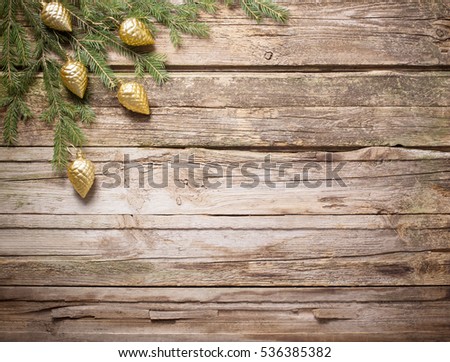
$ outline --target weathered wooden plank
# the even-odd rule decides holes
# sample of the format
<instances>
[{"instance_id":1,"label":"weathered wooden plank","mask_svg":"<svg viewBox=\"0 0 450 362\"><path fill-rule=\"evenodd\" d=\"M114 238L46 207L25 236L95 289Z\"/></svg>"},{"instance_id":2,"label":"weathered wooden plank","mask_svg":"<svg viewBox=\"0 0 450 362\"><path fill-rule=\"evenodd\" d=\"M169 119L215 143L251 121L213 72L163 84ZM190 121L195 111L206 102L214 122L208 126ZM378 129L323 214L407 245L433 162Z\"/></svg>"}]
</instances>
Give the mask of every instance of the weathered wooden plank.
<instances>
[{"instance_id":1,"label":"weathered wooden plank","mask_svg":"<svg viewBox=\"0 0 450 362\"><path fill-rule=\"evenodd\" d=\"M281 331L277 332L257 333L260 329L259 324L254 325L254 331L243 335L238 331L229 333L225 332L214 334L207 331L202 333L155 333L150 335L141 329L137 331L133 326L117 323L110 325L96 326L89 323L84 328L87 332L82 331L69 333L65 332L57 336L53 333L43 332L44 328L41 323L39 332L9 332L1 339L5 341L54 341L76 342L80 341L115 342L119 341L126 342L171 342L175 341L186 342L210 342L259 341L302 342L399 342L425 342L448 341L447 333L440 331L422 332L418 333L411 327L407 329L403 328L394 332L386 330L381 333L371 332L348 332L343 327L341 332L327 333L320 332L316 333L299 331L298 333ZM12 331L22 329L24 323L14 324L9 323L9 327ZM119 325L123 328L117 332L113 327ZM142 325L150 329L147 321ZM207 329L212 330L220 324L213 327ZM445 333L445 337L441 336Z\"/></svg>"},{"instance_id":2,"label":"weathered wooden plank","mask_svg":"<svg viewBox=\"0 0 450 362\"><path fill-rule=\"evenodd\" d=\"M312 70L317 69L349 68L353 66L377 67L384 66L444 66L450 64L448 53L450 46L448 24L450 13L445 0L439 0L425 3L418 0L390 2L384 1L373 1L369 3L289 0L279 2L289 7L291 15L289 23L285 25L275 24L269 21L264 21L264 26L258 25L244 15L242 11L222 9L214 16L203 14L200 19L209 24L211 29L210 39L199 39L186 35L182 49L175 49L170 43L168 29L159 26L154 50L167 54L169 66L176 69L189 67L198 70L209 68L238 67L299 67ZM118 54L112 52L109 57L110 64L119 68L131 69L132 63Z\"/></svg>"},{"instance_id":3,"label":"weathered wooden plank","mask_svg":"<svg viewBox=\"0 0 450 362\"><path fill-rule=\"evenodd\" d=\"M418 157L416 161L384 161L382 156L387 150L356 151L337 155L335 163L324 162L325 153L308 153L307 157L315 158L315 163L304 164L301 153L272 153L271 163L288 165L287 169L275 169L266 177L263 163L267 155L263 153L243 151L180 150L141 150L142 159L131 159L137 163L136 167L127 166L128 176L121 170L116 174L121 180L114 189L110 187L114 181L110 174L123 165L118 161L124 157L119 148L111 157L118 162L114 167L98 172L97 181L87 199L82 200L75 195L67 179L62 176L53 176L49 164L25 164L15 171L9 172L9 177L1 181L0 202L4 213L73 214L210 214L245 215L278 214L410 214L449 213L448 194L448 153L430 152L441 160L431 160L414 151L400 151ZM190 178L187 168L176 175L172 167L168 167L167 187L157 188L148 183L148 176L154 176L155 182L161 182L163 169L161 162L173 160L177 154L184 161L193 153L196 166L218 164L223 170L223 175L211 170L212 180L208 174L194 171L194 177ZM251 172L255 173L254 179L242 173L242 166L248 162L256 162ZM308 183L304 182L306 164L313 170L309 176ZM154 173L146 171L144 165L150 162L155 164ZM365 162L347 161L337 164L341 160L366 157ZM340 171L333 175L329 172L330 167ZM17 172L17 177L10 177L12 172ZM125 177L129 182L129 187L125 187ZM19 154L23 150L19 148L14 150ZM31 171L27 178L27 168ZM256 177L259 181L254 183Z\"/></svg>"},{"instance_id":4,"label":"weathered wooden plank","mask_svg":"<svg viewBox=\"0 0 450 362\"><path fill-rule=\"evenodd\" d=\"M292 17L286 26L275 25L266 21L262 27L247 19L241 11L220 11L218 15L201 17L211 25L211 38L203 41L186 36L183 48L175 50L170 44L167 30L162 29L157 38L155 49L168 55L169 65L173 66L212 67L237 66L296 66L327 67L356 65L377 66L397 65L412 66L449 65L450 61L448 54L450 46L448 26L450 15L446 1L422 2L418 1L400 2L377 1L360 3L356 2L300 1L281 1L289 7ZM131 63L114 54L110 56L112 64L122 65Z\"/></svg>"},{"instance_id":5,"label":"weathered wooden plank","mask_svg":"<svg viewBox=\"0 0 450 362\"><path fill-rule=\"evenodd\" d=\"M215 342L220 341L224 342L245 341L315 342L395 342L425 342L448 341L447 337L442 337L441 332L422 332L419 334L411 329L392 332L387 330L381 333L361 332L354 333L343 330L338 333L321 333L301 332L295 333L291 332L255 333L260 330L258 323L252 333L242 334L237 331L232 333L220 332L216 334L212 334L208 332L200 333L176 333L164 334L162 333L149 335L142 331L131 334L125 330L126 326L122 324L123 330L117 332L112 330L111 326L106 325L101 328L97 328L99 335L92 332L64 333L59 337L47 332L8 332L4 340L7 341L64 341L68 342L87 341L96 342L115 342L119 341L126 342L167 342L171 341L190 342ZM20 326L10 325L11 330L17 330ZM84 328L92 331L95 326L89 325ZM149 328L147 321L143 324Z\"/></svg>"},{"instance_id":6,"label":"weathered wooden plank","mask_svg":"<svg viewBox=\"0 0 450 362\"><path fill-rule=\"evenodd\" d=\"M335 229L314 230L304 229L299 225L297 230L209 230L143 230L139 229L119 230L39 230L8 229L2 231L0 238L0 256L84 256L96 259L120 260L137 258L157 261L174 259L207 262L261 260L287 260L291 259L304 260L315 258L346 258L360 256L371 256L407 252L430 252L450 249L450 229L409 229L404 226L400 229L368 230Z\"/></svg>"},{"instance_id":7,"label":"weathered wooden plank","mask_svg":"<svg viewBox=\"0 0 450 362\"><path fill-rule=\"evenodd\" d=\"M196 224L194 231L189 229L190 221L172 228L180 218L159 217L161 230L150 230L137 226L149 218L134 222L134 217L121 218L127 225L127 230L40 230L4 229L0 241L2 248L1 255L15 258L4 258L2 283L30 283L29 275L33 275L31 283L45 283L49 280L61 285L76 283L89 284L94 283L124 283L130 285L145 283L147 273L152 275L151 285L162 283L179 284L187 280L191 283L202 283L214 273L224 273L222 281L231 282L228 272L233 275L233 283L245 283L248 276L255 284L276 285L286 283L283 269L292 267L297 272L288 271L290 284L296 272L309 274L306 270L299 272L297 268L315 260L307 269L322 269L315 277L327 272L323 262L328 262L339 268L341 273L355 269L354 276L363 270L365 283L374 276L370 273L366 274L369 265L375 264L375 274L381 273L383 282L390 282L389 274L395 280L398 274L408 275L407 283L417 283L410 280L435 280L436 276L428 274L442 273L438 283L449 283L449 275L445 252L450 249L448 230L448 215L440 215L428 225L431 216L417 215L414 221L408 216L378 215L379 230L373 225L364 230L364 225L368 220L368 216L352 221L351 225L344 225L349 216L340 217L324 227L317 216L313 228L300 222L304 217L289 218L282 223L281 227L289 223L288 230L278 229L276 225L281 217L264 217L256 223L262 229L255 229L253 218L245 217L244 223L240 225L241 218L233 217L224 224L220 220L216 221L217 229L199 230L206 221ZM234 276L234 271L241 270L242 265L259 263L266 264L264 274L259 267L242 267L251 274L240 273ZM181 269L196 269L199 274L189 273L182 277ZM327 275L325 283L335 283L334 277ZM170 273L170 277L159 275L162 271ZM389 259L392 255L396 261L382 259L386 255ZM429 260L421 265L424 254ZM230 223L237 224L237 230L232 229ZM215 285L221 281L208 281ZM103 273L115 275L109 278ZM208 275L202 276L202 269ZM19 258L26 255L32 258Z\"/></svg>"},{"instance_id":8,"label":"weathered wooden plank","mask_svg":"<svg viewBox=\"0 0 450 362\"><path fill-rule=\"evenodd\" d=\"M421 215L360 215L356 217L352 215L282 215L260 216L256 215L246 216L174 215L131 215L127 214L107 215L61 215L55 214L51 216L35 214L0 214L0 229L76 229L80 230L84 229L107 230L149 229L156 230L299 230L303 229L314 230L375 230L394 229L398 231L408 229L445 229L450 227L450 215L443 214Z\"/></svg>"},{"instance_id":9,"label":"weathered wooden plank","mask_svg":"<svg viewBox=\"0 0 450 362\"><path fill-rule=\"evenodd\" d=\"M46 287L0 286L0 296L2 301L25 302L61 303L65 302L80 303L92 303L97 301L123 303L135 303L142 302L158 304L182 303L203 304L254 304L256 309L258 303L276 304L291 303L331 303L358 302L362 303L371 302L397 302L448 301L450 294L450 286L413 287L413 286L392 288L388 287L361 287L341 288L337 287L317 288L223 288L186 288L182 287L170 288L117 288L99 287L95 288L87 287Z\"/></svg>"},{"instance_id":10,"label":"weathered wooden plank","mask_svg":"<svg viewBox=\"0 0 450 362\"><path fill-rule=\"evenodd\" d=\"M108 178L101 174L104 163L123 160L124 153L140 163L154 162L157 166L172 159L178 150L135 148L129 146L284 149L335 149L383 145L449 149L450 141L449 72L412 72L423 68L443 69L450 63L448 27L449 9L446 2L384 2L358 3L289 1L293 17L289 25L260 27L233 12L222 11L216 19L206 16L214 35L209 41L186 39L187 48L176 51L166 44L166 31L158 39L157 50L167 51L172 70L195 69L199 74L177 73L171 83L160 89L145 79L154 111L150 122L121 109L111 95L104 92L95 79L91 80L92 99L99 122L86 131L93 147L86 150L99 169L97 183L88 201L79 200L65 179L50 170L51 147L0 148L0 209L0 229L0 301L0 340L395 340L450 340L449 288L450 280L448 153L384 148L374 148L335 154L335 161L347 161L340 173L349 187L272 189L260 185L254 189L239 189L244 177L236 175L230 189L196 187L156 189L138 188L136 170L131 171L131 189L105 190L99 186ZM272 161L293 163L294 170L270 173L278 188L310 161L326 167L324 152L272 153ZM194 150L198 164L216 162L225 167L264 160L264 153L202 150ZM37 121L21 127L20 146L51 146L52 130ZM407 67L411 72L285 73L268 74L248 72L259 70L294 71L351 69L354 64L361 71L372 68ZM45 99L39 84L29 100L38 112ZM328 286L323 288L225 288L229 286ZM118 68L130 70L129 63L111 53L111 63ZM330 177L319 170L312 170L310 181L326 181ZM234 67L246 72L239 74L203 72ZM185 285L203 286L199 288L166 288ZM205 177L196 175L195 180L204 185ZM164 288L139 288L135 286L164 286ZM337 288L354 285L378 287ZM429 287L405 287L401 285L425 285Z\"/></svg>"},{"instance_id":11,"label":"weathered wooden plank","mask_svg":"<svg viewBox=\"0 0 450 362\"><path fill-rule=\"evenodd\" d=\"M88 145L97 146L124 146L124 139L127 146L178 147L189 147L236 148L249 147L258 148L269 147L286 148L295 147L328 149L348 147L361 147L377 145L416 147L450 147L450 107L279 107L273 103L262 108L224 108L166 107L154 108L150 123L138 116L134 116L124 109L116 107L93 107L98 119L93 125L83 128L89 140ZM25 124L20 123L19 132L19 145L44 146L53 145L53 128L40 121L33 121Z\"/></svg>"},{"instance_id":12,"label":"weathered wooden plank","mask_svg":"<svg viewBox=\"0 0 450 362\"><path fill-rule=\"evenodd\" d=\"M72 286L248 286L387 286L410 285L446 285L450 283L450 256L447 249L442 250L417 252L398 252L369 256L353 256L340 258L326 257L307 259L293 259L279 260L275 259L253 260L210 261L183 259L152 260L135 256L128 258L111 260L103 257L60 257L34 256L30 257L0 258L0 281L1 285Z\"/></svg>"},{"instance_id":13,"label":"weathered wooden plank","mask_svg":"<svg viewBox=\"0 0 450 362\"><path fill-rule=\"evenodd\" d=\"M226 150L228 151L210 149L206 150L198 149L175 150L171 149L121 146L122 147L84 147L83 150L89 155L89 159L96 163L105 163L111 161L123 162L126 154L130 155L130 161L142 162L147 161L152 161L156 163L171 161L173 156L173 152L179 151L180 155L193 153L200 159L204 158L206 154L220 164L231 160L239 162L243 160L260 161L262 152L253 152ZM355 150L335 152L332 155L335 162L346 161L376 162L380 163L390 161L406 161L427 160L431 162L435 160L448 160L450 152L443 152L427 150L384 147L369 147ZM0 162L6 163L11 162L21 163L34 162L50 163L54 150L50 147L0 147ZM303 150L296 152L286 152L275 152L276 158L279 162L326 161L328 152L324 151L313 151Z\"/></svg>"},{"instance_id":14,"label":"weathered wooden plank","mask_svg":"<svg viewBox=\"0 0 450 362\"><path fill-rule=\"evenodd\" d=\"M242 321L246 316L259 315L261 322L267 322L272 318L286 323L289 318L293 318L293 322L296 323L296 313L312 312L314 319L321 321L328 320L339 320L356 319L363 313L352 303L342 303L338 306L334 303L283 303L252 305L252 303L244 304L211 304L195 308L194 304L182 304L177 306L169 302L164 309L156 310L152 308L161 308L161 304L135 303L136 304L114 303L105 304L101 302L92 304L76 305L72 303L66 303L40 304L33 302L15 304L2 302L0 307L5 308L1 316L7 321L25 319L25 313L30 314L42 311L47 312L51 310L50 318L73 320L84 318L115 320L120 319L126 322L139 319L155 322L162 321L181 321L179 327L181 331L185 326L181 320L192 319L191 323L199 322L203 323L208 319L216 319L220 324L225 316L234 317L234 321ZM391 304L382 309L396 313L399 320L411 318L408 314L400 317L399 307L403 306L407 309L414 307L413 303L399 303L391 302ZM448 301L442 302L420 302L424 308L448 306ZM48 319L48 314L44 312L42 317ZM155 330L159 327L165 328L155 323ZM371 309L374 305L369 305L367 309ZM430 324L434 316L430 315ZM381 306L374 303L376 308ZM314 323L313 319L308 321ZM39 316L34 317L39 320Z\"/></svg>"},{"instance_id":15,"label":"weathered wooden plank","mask_svg":"<svg viewBox=\"0 0 450 362\"><path fill-rule=\"evenodd\" d=\"M450 79L448 71L432 72L372 71L366 72L342 72L314 73L284 72L276 73L250 72L246 73L222 72L209 72L203 73L181 72L172 74L171 80L163 86L157 86L151 78L145 77L142 81L148 91L150 102L153 107L241 108L264 107L324 107L363 106L386 107L418 106L429 107L450 106ZM101 85L98 78L90 77L90 99L92 104L104 107L118 107L117 99ZM39 105L45 104L47 98L42 87L42 81L40 77L29 97L30 104ZM122 73L121 80L134 79L134 74ZM147 116L141 118L141 120L148 120Z\"/></svg>"},{"instance_id":16,"label":"weathered wooden plank","mask_svg":"<svg viewBox=\"0 0 450 362\"><path fill-rule=\"evenodd\" d=\"M104 90L95 78L91 79L91 101L99 117L98 122L90 128L85 127L92 146L210 147L214 148L249 147L294 147L325 148L400 145L412 147L448 147L450 143L450 78L447 72L430 72L420 73L375 71L354 73L239 73L175 73L171 82L160 88L147 78L145 82L154 111L151 118L139 116L121 108L114 96ZM19 145L47 146L52 144L52 128L42 122L34 121L20 127ZM30 97L30 102L38 114L47 100L39 81Z\"/></svg>"},{"instance_id":17,"label":"weathered wooden plank","mask_svg":"<svg viewBox=\"0 0 450 362\"><path fill-rule=\"evenodd\" d=\"M0 295L5 296L0 303L0 314L3 322L0 328L0 339L7 340L163 340L309 340L447 340L450 336L448 306L449 287L349 288L191 288L46 288L0 287Z\"/></svg>"},{"instance_id":18,"label":"weathered wooden plank","mask_svg":"<svg viewBox=\"0 0 450 362\"><path fill-rule=\"evenodd\" d=\"M125 155L121 161L96 162L97 174L105 176L116 172L120 169L123 179L120 185L124 185L125 174L134 174L132 181L138 183L139 171L146 180L149 172L153 172L155 181L162 179L162 167L169 162L174 163L175 157L180 157L180 163L184 160L188 166L195 167L215 164L223 167L223 178L231 178L225 171L235 163L239 163L240 170L246 162L255 162L255 166L251 169L253 175L258 176L262 180L270 175L270 180L277 183L293 181L296 174L308 169L308 180L313 182L332 178L331 172L326 172L327 163L322 160L313 165L310 161L296 159L297 154L289 153L278 158L279 153L269 153L265 155L260 152L255 154L249 159L242 159L242 152L223 151L220 161L214 157L218 152L210 152L200 149L191 149L189 150L171 150L171 159L166 153L165 160L152 158L147 152L147 157L138 159L131 159L132 154ZM409 160L383 161L381 166L375 162L359 161L350 162L348 167L342 162L336 177L346 178L373 178L403 176L434 173L435 174L449 172L450 159L426 159L424 160ZM49 162L30 162L24 168L24 164L15 162L2 162L0 170L0 181L25 181L35 179L65 179L66 175L52 170ZM170 180L188 180L189 174L186 169L181 169L178 176L171 172ZM203 175L202 170L198 170L190 181L205 184L207 174ZM284 166L281 172L276 166L269 169L264 169L264 157L270 157L270 161ZM246 181L250 176L236 172L233 176L235 185ZM338 161L334 161L334 167L338 167ZM225 162L225 157L229 153L229 159ZM149 171L149 162L153 170ZM216 181L222 177L216 175ZM328 157L332 158L332 152ZM191 162L187 161L191 156ZM107 176L104 181L108 181Z\"/></svg>"}]
</instances>

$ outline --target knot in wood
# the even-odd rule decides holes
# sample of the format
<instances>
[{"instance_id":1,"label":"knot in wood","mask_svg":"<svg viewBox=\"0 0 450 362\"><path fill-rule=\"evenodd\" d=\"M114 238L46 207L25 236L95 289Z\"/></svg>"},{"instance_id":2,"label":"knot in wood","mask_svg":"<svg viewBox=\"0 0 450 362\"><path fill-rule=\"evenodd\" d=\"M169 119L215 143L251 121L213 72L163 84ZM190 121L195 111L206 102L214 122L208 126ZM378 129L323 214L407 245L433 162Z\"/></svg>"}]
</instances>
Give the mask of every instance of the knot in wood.
<instances>
[{"instance_id":1,"label":"knot in wood","mask_svg":"<svg viewBox=\"0 0 450 362\"><path fill-rule=\"evenodd\" d=\"M443 38L447 36L447 31L444 30L439 28L439 29L436 30L436 34L439 38Z\"/></svg>"},{"instance_id":2,"label":"knot in wood","mask_svg":"<svg viewBox=\"0 0 450 362\"><path fill-rule=\"evenodd\" d=\"M273 56L273 52L269 51L266 51L264 55L264 58L267 60L271 60Z\"/></svg>"}]
</instances>

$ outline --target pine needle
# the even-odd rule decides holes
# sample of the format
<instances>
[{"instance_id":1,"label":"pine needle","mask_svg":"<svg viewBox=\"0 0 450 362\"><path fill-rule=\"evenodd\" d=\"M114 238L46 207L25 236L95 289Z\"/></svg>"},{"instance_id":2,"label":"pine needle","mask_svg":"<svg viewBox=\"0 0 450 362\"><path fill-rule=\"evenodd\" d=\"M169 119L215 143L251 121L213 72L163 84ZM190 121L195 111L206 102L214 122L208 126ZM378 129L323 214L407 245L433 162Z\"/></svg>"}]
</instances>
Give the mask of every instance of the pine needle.
<instances>
[{"instance_id":1,"label":"pine needle","mask_svg":"<svg viewBox=\"0 0 450 362\"><path fill-rule=\"evenodd\" d=\"M92 39L85 39L80 41L76 37L72 35L72 47L76 52L78 60L89 67L90 71L99 77L104 85L109 89L114 89L117 84L117 79L113 71L107 63L106 54L103 53L101 47L100 49L94 44L102 44L93 42Z\"/></svg>"},{"instance_id":2,"label":"pine needle","mask_svg":"<svg viewBox=\"0 0 450 362\"><path fill-rule=\"evenodd\" d=\"M186 4L189 4L193 5L210 14L212 14L216 13L218 9L218 5L216 1L217 0L186 0Z\"/></svg>"},{"instance_id":3,"label":"pine needle","mask_svg":"<svg viewBox=\"0 0 450 362\"><path fill-rule=\"evenodd\" d=\"M142 78L147 74L151 75L158 84L162 84L169 79L165 64L166 59L164 55L154 52L143 52L139 49L128 46L121 41L116 34L120 23L127 17L135 17L143 21L155 36L157 30L155 23L161 24L169 29L170 40L175 47L182 45L183 33L200 38L209 37L209 25L199 20L201 12L213 14L217 12L219 3L223 3L227 6L238 4L249 17L259 21L264 18L270 18L283 24L288 18L288 11L270 0L200 0L186 0L180 4L174 4L168 0L97 0L61 1L72 15L74 28L72 33L59 32L46 27L40 18L41 6L37 0L0 0L0 29L1 39L0 76L0 107L6 107L3 129L3 142L8 145L16 144L18 137L18 123L32 117L32 113L25 101L25 97L34 82L39 71L42 71L44 87L48 103L39 118L54 127L54 152L52 161L56 170L64 170L70 158L66 147L71 144L81 147L87 140L78 124L91 124L95 119L95 114L89 105L87 94L83 100L63 89L59 73L60 64L55 58L55 54L62 61L66 60L68 49L71 49L77 59L87 66L92 73L98 77L107 89L115 89L118 83L115 72L108 63L108 52L112 49L131 60L135 66L135 75ZM22 20L16 19L19 13L23 14L24 20L30 29L34 39L28 37Z\"/></svg>"}]
</instances>

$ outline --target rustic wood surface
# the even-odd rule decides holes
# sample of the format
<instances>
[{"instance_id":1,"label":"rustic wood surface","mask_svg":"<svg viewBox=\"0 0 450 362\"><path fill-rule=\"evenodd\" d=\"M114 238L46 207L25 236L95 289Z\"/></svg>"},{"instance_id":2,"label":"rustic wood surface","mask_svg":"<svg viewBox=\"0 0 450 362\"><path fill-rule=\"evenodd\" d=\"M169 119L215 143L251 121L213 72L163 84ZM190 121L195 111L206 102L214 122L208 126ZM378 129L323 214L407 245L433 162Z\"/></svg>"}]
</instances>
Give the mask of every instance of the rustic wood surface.
<instances>
[{"instance_id":1,"label":"rustic wood surface","mask_svg":"<svg viewBox=\"0 0 450 362\"><path fill-rule=\"evenodd\" d=\"M133 341L165 341L169 340L192 341L276 340L281 341L364 341L441 340L450 333L450 317L448 311L450 287L438 287L326 288L123 288L55 287L4 287L0 288L3 298L0 307L1 324L0 335L17 340L71 341L75 340L104 341L116 340Z\"/></svg>"},{"instance_id":2,"label":"rustic wood surface","mask_svg":"<svg viewBox=\"0 0 450 362\"><path fill-rule=\"evenodd\" d=\"M167 53L172 80L160 88L148 77L144 81L153 110L150 120L121 109L112 93L105 91L95 77L90 78L90 98L98 118L96 123L84 129L89 138L85 151L96 166L96 182L86 201L77 197L66 177L51 171L52 127L36 120L21 125L18 147L0 149L0 340L51 341L175 341L224 340L335 341L450 341L450 5L447 0L423 1L278 1L290 8L292 16L288 25L257 25L235 10L221 10L217 17L203 16L213 29L210 40L186 38L182 49L172 49L162 29L155 49ZM221 165L224 175L196 173L190 182L185 169L177 177L169 171L167 188L151 188L147 177L160 181L166 165L178 155L191 166ZM266 173L261 164L269 153L273 163L289 165L284 172L269 170L273 188L262 182ZM46 100L39 79L28 100L38 114ZM130 63L111 52L111 64L126 78L131 77ZM253 181L238 171L247 163L257 164L251 171L261 182L251 189L241 186ZM307 165L313 165L308 174L312 188L302 183L289 189ZM112 171L122 175L119 187L107 188ZM344 187L329 172L329 166L338 167ZM132 164L123 164L128 154Z\"/></svg>"},{"instance_id":3,"label":"rustic wood surface","mask_svg":"<svg viewBox=\"0 0 450 362\"><path fill-rule=\"evenodd\" d=\"M370 71L372 72L302 73L206 72L173 74L171 82L160 89L150 78L144 82L149 91L152 115L149 123L148 117L137 116L121 108L113 94L104 90L97 79L91 79L91 98L99 120L86 130L90 146L115 146L241 148L309 148L326 149L355 148L373 146L438 147L447 148L450 143L450 72ZM40 121L22 125L20 129L20 146L51 146L53 141L53 128ZM45 96L39 83L30 97L30 103L38 107L45 102Z\"/></svg>"},{"instance_id":4,"label":"rustic wood surface","mask_svg":"<svg viewBox=\"0 0 450 362\"><path fill-rule=\"evenodd\" d=\"M449 50L450 46L449 18L450 12L447 0L411 1L407 0L387 1L369 1L365 2L348 0L329 1L325 0L280 0L276 2L287 5L292 13L288 25L280 26L265 20L264 26L258 26L241 12L221 10L217 16L204 16L203 19L211 25L211 40L199 40L187 37L184 42L185 49L176 50L168 42L168 32L162 28L158 38L166 41L157 42L155 49L168 54L170 65L178 68L227 67L274 67L274 70L290 67L321 70L325 68L371 68L379 66L410 67L432 66L437 67L450 64ZM122 67L131 63L113 53L111 57L112 64Z\"/></svg>"}]
</instances>

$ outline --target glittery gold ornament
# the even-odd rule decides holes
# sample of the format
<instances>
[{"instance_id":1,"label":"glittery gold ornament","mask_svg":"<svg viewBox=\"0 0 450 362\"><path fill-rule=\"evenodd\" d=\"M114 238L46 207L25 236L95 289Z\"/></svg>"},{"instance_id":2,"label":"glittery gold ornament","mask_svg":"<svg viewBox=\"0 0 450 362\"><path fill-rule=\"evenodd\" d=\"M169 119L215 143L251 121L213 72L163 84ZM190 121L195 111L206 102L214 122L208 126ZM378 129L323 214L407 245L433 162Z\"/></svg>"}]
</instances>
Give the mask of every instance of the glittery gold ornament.
<instances>
[{"instance_id":1,"label":"glittery gold ornament","mask_svg":"<svg viewBox=\"0 0 450 362\"><path fill-rule=\"evenodd\" d=\"M150 110L146 92L143 86L136 82L127 82L120 84L118 92L118 99L121 104L126 108L134 112L150 115Z\"/></svg>"},{"instance_id":2,"label":"glittery gold ornament","mask_svg":"<svg viewBox=\"0 0 450 362\"><path fill-rule=\"evenodd\" d=\"M41 18L44 24L49 27L56 30L65 31L72 32L72 23L71 19L70 14L66 8L62 4L58 2L52 2L46 3L42 2L43 8L41 12Z\"/></svg>"},{"instance_id":3,"label":"glittery gold ornament","mask_svg":"<svg viewBox=\"0 0 450 362\"><path fill-rule=\"evenodd\" d=\"M79 97L83 98L87 87L88 79L88 72L86 67L80 62L70 59L68 59L66 63L61 67L60 73L63 84L73 93Z\"/></svg>"},{"instance_id":4,"label":"glittery gold ornament","mask_svg":"<svg viewBox=\"0 0 450 362\"><path fill-rule=\"evenodd\" d=\"M94 182L95 176L95 168L93 164L90 160L87 160L82 152L78 151L75 159L68 167L68 177L74 188L81 197L84 199L91 188Z\"/></svg>"},{"instance_id":5,"label":"glittery gold ornament","mask_svg":"<svg viewBox=\"0 0 450 362\"><path fill-rule=\"evenodd\" d=\"M133 46L139 46L150 45L154 44L154 40L152 35L150 31L144 23L139 20L135 18L128 18L121 23L119 30L119 35L122 41L127 44Z\"/></svg>"}]
</instances>

